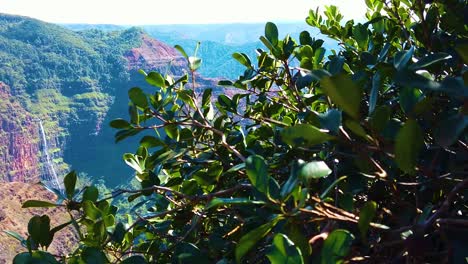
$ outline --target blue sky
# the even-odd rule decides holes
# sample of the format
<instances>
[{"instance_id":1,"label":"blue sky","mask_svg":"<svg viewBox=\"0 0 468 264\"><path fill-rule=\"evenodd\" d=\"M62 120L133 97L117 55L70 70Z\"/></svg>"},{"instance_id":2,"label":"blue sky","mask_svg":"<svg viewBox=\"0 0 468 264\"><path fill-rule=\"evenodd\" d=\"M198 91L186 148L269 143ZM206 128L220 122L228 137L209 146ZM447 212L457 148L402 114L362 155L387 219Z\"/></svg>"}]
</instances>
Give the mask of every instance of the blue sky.
<instances>
[{"instance_id":1,"label":"blue sky","mask_svg":"<svg viewBox=\"0 0 468 264\"><path fill-rule=\"evenodd\" d=\"M0 0L0 12L28 16L51 22L64 23L132 24L136 25L153 24L190 24L252 22L281 21L303 21L307 15L309 9L314 9L318 6L333 4L339 6L346 18L358 19L363 17L365 10L364 0L231 0L227 1L223 0L135 0L131 1L125 0Z\"/></svg>"}]
</instances>

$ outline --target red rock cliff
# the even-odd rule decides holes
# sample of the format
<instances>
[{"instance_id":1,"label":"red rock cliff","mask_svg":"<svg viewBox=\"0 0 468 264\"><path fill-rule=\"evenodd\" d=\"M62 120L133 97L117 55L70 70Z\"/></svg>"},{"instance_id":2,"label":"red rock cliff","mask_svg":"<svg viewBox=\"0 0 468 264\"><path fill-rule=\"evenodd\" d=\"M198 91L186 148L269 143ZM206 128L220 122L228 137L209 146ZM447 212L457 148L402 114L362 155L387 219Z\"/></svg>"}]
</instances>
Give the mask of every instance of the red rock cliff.
<instances>
[{"instance_id":1,"label":"red rock cliff","mask_svg":"<svg viewBox=\"0 0 468 264\"><path fill-rule=\"evenodd\" d=\"M37 125L31 116L11 95L9 87L0 82L0 182L14 181L23 182L37 182L40 176L39 167L39 153L38 130Z\"/></svg>"}]
</instances>

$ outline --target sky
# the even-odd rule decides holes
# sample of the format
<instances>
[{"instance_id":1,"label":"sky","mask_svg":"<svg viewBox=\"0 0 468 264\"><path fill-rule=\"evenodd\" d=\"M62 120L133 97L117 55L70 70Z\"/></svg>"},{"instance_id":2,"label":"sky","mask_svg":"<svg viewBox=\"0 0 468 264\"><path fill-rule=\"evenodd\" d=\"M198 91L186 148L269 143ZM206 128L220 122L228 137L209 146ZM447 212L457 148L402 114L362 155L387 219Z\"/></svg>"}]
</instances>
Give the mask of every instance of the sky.
<instances>
[{"instance_id":1,"label":"sky","mask_svg":"<svg viewBox=\"0 0 468 264\"><path fill-rule=\"evenodd\" d=\"M132 25L167 24L202 24L225 23L243 23L275 21L303 21L308 14L309 9L314 9L318 6L333 4L339 6L342 13L347 19L357 19L362 18L365 11L364 0L225 0L113 0L0 0L0 13L4 13L27 16L54 23L76 23Z\"/></svg>"}]
</instances>

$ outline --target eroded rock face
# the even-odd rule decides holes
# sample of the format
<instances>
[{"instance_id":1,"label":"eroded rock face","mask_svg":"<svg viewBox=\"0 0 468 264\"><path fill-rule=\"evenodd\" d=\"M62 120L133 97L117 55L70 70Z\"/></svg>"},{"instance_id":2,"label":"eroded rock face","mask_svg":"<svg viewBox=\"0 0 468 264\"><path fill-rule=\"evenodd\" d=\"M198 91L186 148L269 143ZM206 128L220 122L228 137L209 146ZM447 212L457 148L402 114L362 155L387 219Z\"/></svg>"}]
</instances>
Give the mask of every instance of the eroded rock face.
<instances>
[{"instance_id":1,"label":"eroded rock face","mask_svg":"<svg viewBox=\"0 0 468 264\"><path fill-rule=\"evenodd\" d=\"M177 50L157 40L152 38L145 34L141 34L141 46L132 49L124 54L128 62L128 69L130 70L149 69L164 72L167 67L169 67L169 71L174 75L183 75L187 65L185 59L179 54Z\"/></svg>"},{"instance_id":2,"label":"eroded rock face","mask_svg":"<svg viewBox=\"0 0 468 264\"><path fill-rule=\"evenodd\" d=\"M0 81L0 174L0 182L8 181L27 182L37 182L40 176L39 165L39 156L38 127L32 117L17 101L13 100L9 87Z\"/></svg>"},{"instance_id":3,"label":"eroded rock face","mask_svg":"<svg viewBox=\"0 0 468 264\"><path fill-rule=\"evenodd\" d=\"M34 208L22 209L21 206L27 200L37 200L52 201L56 200L55 195L48 191L40 185L16 182L12 183L0 183L0 230L12 231L18 233L25 238L27 237L27 228L30 218L34 215L48 215L51 220L51 228L67 222L71 219L63 207L42 209L44 208ZM73 250L76 245L77 235L71 226L69 226L55 233L54 239L49 248L50 252L57 255L65 255ZM23 247L19 241L11 237L4 232L0 232L0 264L7 263L12 263L14 256L18 253L28 251Z\"/></svg>"}]
</instances>

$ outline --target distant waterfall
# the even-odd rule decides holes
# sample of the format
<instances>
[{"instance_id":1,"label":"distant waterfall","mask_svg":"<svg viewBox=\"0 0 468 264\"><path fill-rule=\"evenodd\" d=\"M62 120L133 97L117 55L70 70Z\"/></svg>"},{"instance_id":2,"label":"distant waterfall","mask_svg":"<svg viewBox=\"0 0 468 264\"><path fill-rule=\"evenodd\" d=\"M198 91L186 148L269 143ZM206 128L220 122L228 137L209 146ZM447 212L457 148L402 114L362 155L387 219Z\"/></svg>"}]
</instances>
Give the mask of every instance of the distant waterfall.
<instances>
[{"instance_id":1,"label":"distant waterfall","mask_svg":"<svg viewBox=\"0 0 468 264\"><path fill-rule=\"evenodd\" d=\"M47 184L51 184L53 186L49 186L59 190L63 190L62 185L59 180L49 153L49 150L47 141L45 133L42 122L39 118L39 123L43 147L43 151L46 157L44 175L43 173L42 178Z\"/></svg>"}]
</instances>

